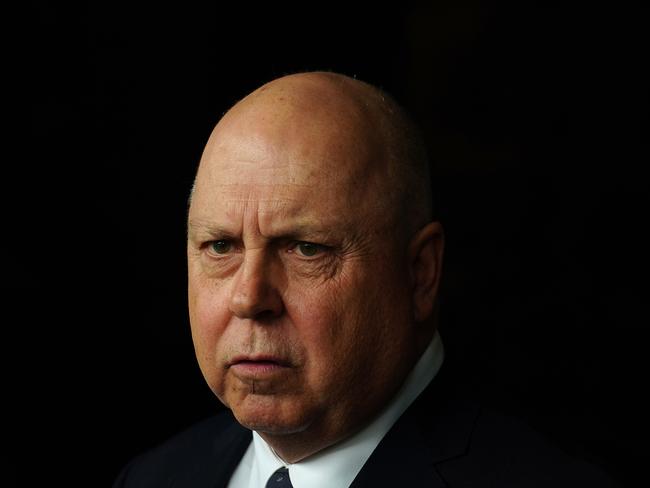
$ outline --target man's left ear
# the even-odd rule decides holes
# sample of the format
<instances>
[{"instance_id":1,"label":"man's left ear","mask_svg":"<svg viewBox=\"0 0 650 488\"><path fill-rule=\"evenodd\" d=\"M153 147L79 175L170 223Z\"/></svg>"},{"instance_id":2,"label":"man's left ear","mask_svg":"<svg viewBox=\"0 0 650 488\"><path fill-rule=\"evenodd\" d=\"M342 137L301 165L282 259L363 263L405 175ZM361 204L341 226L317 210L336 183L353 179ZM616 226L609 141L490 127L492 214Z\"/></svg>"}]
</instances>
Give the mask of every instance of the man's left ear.
<instances>
[{"instance_id":1,"label":"man's left ear","mask_svg":"<svg viewBox=\"0 0 650 488\"><path fill-rule=\"evenodd\" d=\"M411 282L414 317L416 322L424 321L432 314L439 286L444 246L444 235L442 225L438 222L431 222L417 232L410 242L409 249L409 263Z\"/></svg>"}]
</instances>

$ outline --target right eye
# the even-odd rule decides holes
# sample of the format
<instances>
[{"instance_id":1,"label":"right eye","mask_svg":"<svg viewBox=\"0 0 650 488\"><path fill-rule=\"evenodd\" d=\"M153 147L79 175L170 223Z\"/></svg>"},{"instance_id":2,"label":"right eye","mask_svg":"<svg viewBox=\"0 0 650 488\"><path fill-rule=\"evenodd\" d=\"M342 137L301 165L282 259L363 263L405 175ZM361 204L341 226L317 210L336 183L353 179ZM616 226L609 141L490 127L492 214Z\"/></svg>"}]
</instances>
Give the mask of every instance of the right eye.
<instances>
[{"instance_id":1,"label":"right eye","mask_svg":"<svg viewBox=\"0 0 650 488\"><path fill-rule=\"evenodd\" d=\"M216 254L225 254L229 252L232 248L232 243L227 240L219 240L215 241L212 241L209 245L210 250Z\"/></svg>"}]
</instances>

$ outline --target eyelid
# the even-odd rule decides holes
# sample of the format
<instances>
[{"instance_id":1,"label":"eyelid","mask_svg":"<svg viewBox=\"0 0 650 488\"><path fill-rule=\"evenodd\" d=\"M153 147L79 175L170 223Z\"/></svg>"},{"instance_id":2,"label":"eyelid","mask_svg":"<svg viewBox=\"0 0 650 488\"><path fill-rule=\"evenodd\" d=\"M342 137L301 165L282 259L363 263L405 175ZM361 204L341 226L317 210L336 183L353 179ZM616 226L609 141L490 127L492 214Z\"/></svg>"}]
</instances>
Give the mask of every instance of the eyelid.
<instances>
[{"instance_id":1,"label":"eyelid","mask_svg":"<svg viewBox=\"0 0 650 488\"><path fill-rule=\"evenodd\" d=\"M232 239L227 237L222 237L224 238L212 238L204 240L200 245L203 247L208 246L216 242L224 242L229 243L234 246L235 240Z\"/></svg>"},{"instance_id":2,"label":"eyelid","mask_svg":"<svg viewBox=\"0 0 650 488\"><path fill-rule=\"evenodd\" d=\"M222 237L218 238L212 238L199 244L201 249L213 256L222 257L233 252L238 252L242 250L242 245L238 240L230 237ZM297 253L302 259L315 259L322 256L327 251L331 250L331 246L315 242L304 240L293 240L289 242L287 253ZM214 252L212 248L213 244L220 241L229 244L230 248L228 252L223 254ZM301 253L297 248L304 244L313 246L318 250L314 256L308 256Z\"/></svg>"},{"instance_id":3,"label":"eyelid","mask_svg":"<svg viewBox=\"0 0 650 488\"><path fill-rule=\"evenodd\" d=\"M298 254L302 259L316 259L322 257L322 255L330 249L330 247L326 245L308 241L301 240L297 240L292 242L289 248L289 252ZM317 253L311 257L295 251L301 244L305 244L313 246L317 249Z\"/></svg>"},{"instance_id":4,"label":"eyelid","mask_svg":"<svg viewBox=\"0 0 650 488\"><path fill-rule=\"evenodd\" d=\"M212 257L220 258L230 254L233 252L237 252L239 248L237 241L231 238L227 237L212 239L206 241L201 244L201 249L207 253ZM223 242L229 244L230 248L227 252L223 253L217 253L212 249L212 245L217 242Z\"/></svg>"}]
</instances>

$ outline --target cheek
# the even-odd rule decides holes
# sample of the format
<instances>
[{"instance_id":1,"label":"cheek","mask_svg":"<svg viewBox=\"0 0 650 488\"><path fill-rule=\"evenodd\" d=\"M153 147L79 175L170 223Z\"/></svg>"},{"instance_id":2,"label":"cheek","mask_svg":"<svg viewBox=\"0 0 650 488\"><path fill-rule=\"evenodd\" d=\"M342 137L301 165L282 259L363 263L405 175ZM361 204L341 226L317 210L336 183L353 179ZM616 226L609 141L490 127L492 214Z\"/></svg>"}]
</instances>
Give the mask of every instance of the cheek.
<instances>
[{"instance_id":1,"label":"cheek","mask_svg":"<svg viewBox=\"0 0 650 488\"><path fill-rule=\"evenodd\" d=\"M228 310L228 303L224 293L218 293L219 288L209 283L201 283L198 279L190 282L188 298L191 331L197 359L206 378L210 382L216 368L215 364L218 346L229 319Z\"/></svg>"},{"instance_id":2,"label":"cheek","mask_svg":"<svg viewBox=\"0 0 650 488\"><path fill-rule=\"evenodd\" d=\"M341 314L342 302L338 287L329 282L321 283L311 283L307 286L290 286L287 290L284 300L288 317L302 341L316 351L327 346L334 339L337 326Z\"/></svg>"},{"instance_id":3,"label":"cheek","mask_svg":"<svg viewBox=\"0 0 650 488\"><path fill-rule=\"evenodd\" d=\"M311 363L308 372L311 381L338 391L343 395L352 387L358 388L358 382L384 381L379 377L387 373L385 364L395 362L397 354L409 338L409 330L404 319L408 313L408 294L405 287L392 286L391 283L398 282L395 275L365 272L368 268L375 270L382 267L366 267L361 270L351 270L317 287L312 287L302 294L296 306L301 313L295 321L310 357Z\"/></svg>"},{"instance_id":4,"label":"cheek","mask_svg":"<svg viewBox=\"0 0 650 488\"><path fill-rule=\"evenodd\" d=\"M363 323L358 320L360 315L356 312L361 305L356 280L342 275L339 279L331 280L309 286L301 287L294 292L290 289L285 302L290 320L308 359L306 363L305 379L315 392L319 390L324 394L330 394L333 389L337 389L336 384L340 384L341 378L349 374L351 359L360 341L358 337L363 333Z\"/></svg>"}]
</instances>

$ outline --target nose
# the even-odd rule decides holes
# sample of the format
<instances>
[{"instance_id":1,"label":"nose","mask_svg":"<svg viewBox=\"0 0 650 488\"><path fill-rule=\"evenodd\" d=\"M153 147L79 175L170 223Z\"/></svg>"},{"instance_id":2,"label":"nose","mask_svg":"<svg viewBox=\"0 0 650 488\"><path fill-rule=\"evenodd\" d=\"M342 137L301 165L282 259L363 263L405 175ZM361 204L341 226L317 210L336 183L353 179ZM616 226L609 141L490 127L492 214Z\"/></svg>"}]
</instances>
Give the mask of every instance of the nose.
<instances>
[{"instance_id":1,"label":"nose","mask_svg":"<svg viewBox=\"0 0 650 488\"><path fill-rule=\"evenodd\" d=\"M272 279L271 267L262 250L245 251L243 262L236 274L230 299L230 311L238 318L247 319L266 320L280 316L284 308L282 298Z\"/></svg>"}]
</instances>

